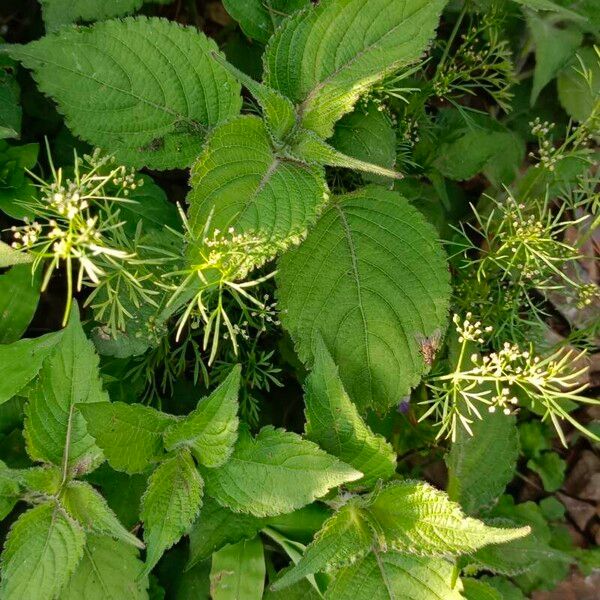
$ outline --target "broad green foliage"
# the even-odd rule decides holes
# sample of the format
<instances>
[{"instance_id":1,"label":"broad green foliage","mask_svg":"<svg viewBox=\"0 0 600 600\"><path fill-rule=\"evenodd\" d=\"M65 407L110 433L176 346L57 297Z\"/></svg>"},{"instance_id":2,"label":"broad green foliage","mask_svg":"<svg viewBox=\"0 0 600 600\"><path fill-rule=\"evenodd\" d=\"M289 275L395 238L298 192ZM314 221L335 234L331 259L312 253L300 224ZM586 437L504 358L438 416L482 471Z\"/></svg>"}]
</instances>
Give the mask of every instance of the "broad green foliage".
<instances>
[{"instance_id":1,"label":"broad green foliage","mask_svg":"<svg viewBox=\"0 0 600 600\"><path fill-rule=\"evenodd\" d=\"M146 590L148 586L148 577L142 573L143 563L139 560L135 549L121 541L117 541L105 536L88 535L82 558L61 596L61 600L121 600L126 598L130 600L146 600L148 596Z\"/></svg>"},{"instance_id":2,"label":"broad green foliage","mask_svg":"<svg viewBox=\"0 0 600 600\"><path fill-rule=\"evenodd\" d=\"M326 600L393 600L404 597L416 600L459 600L464 598L453 584L452 565L444 560L405 555L392 551L385 553L373 553L340 570L336 575L325 596Z\"/></svg>"},{"instance_id":3,"label":"broad green foliage","mask_svg":"<svg viewBox=\"0 0 600 600\"><path fill-rule=\"evenodd\" d=\"M27 265L15 265L8 271L0 276L0 344L7 344L19 341L32 319L38 304L40 292L40 275L32 277L31 268Z\"/></svg>"},{"instance_id":4,"label":"broad green foliage","mask_svg":"<svg viewBox=\"0 0 600 600\"><path fill-rule=\"evenodd\" d=\"M217 50L214 43L199 32L162 19L128 18L122 21L105 21L83 30L67 29L24 46L10 48L10 55L32 70L41 90L56 101L71 130L82 138L115 154L120 161L133 165L163 168L187 167L198 154L209 129L239 112L241 103L238 93L238 83L211 59L210 53Z\"/></svg>"},{"instance_id":5,"label":"broad green foliage","mask_svg":"<svg viewBox=\"0 0 600 600\"><path fill-rule=\"evenodd\" d=\"M203 233L206 223L210 223L209 233L217 229L225 233L230 228L241 234L255 234L269 242L285 239L292 235L301 234L315 219L318 211L324 200L324 180L320 169L299 163L275 153L272 146L272 140L263 122L256 117L242 116L218 128L209 139L197 162L193 166L191 180L193 188L189 196L190 208L189 220L192 231L199 236Z\"/></svg>"},{"instance_id":6,"label":"broad green foliage","mask_svg":"<svg viewBox=\"0 0 600 600\"><path fill-rule=\"evenodd\" d=\"M253 438L248 431L242 430L231 458L223 467L213 470L203 470L207 492L221 504L237 512L245 512L259 517L275 515L293 511L324 495L331 489L343 483L359 479L362 474L344 463L327 454L315 444L302 438L296 434L271 427L265 427Z\"/></svg>"},{"instance_id":7,"label":"broad green foliage","mask_svg":"<svg viewBox=\"0 0 600 600\"><path fill-rule=\"evenodd\" d=\"M600 58L592 47L583 48L577 53L581 62L577 59L573 60L571 64L564 68L557 78L558 94L561 103L569 115L577 121L583 121L589 117L594 107L598 102L598 96L600 92ZM590 71L591 81L587 81L581 76L582 68Z\"/></svg>"},{"instance_id":8,"label":"broad green foliage","mask_svg":"<svg viewBox=\"0 0 600 600\"><path fill-rule=\"evenodd\" d=\"M449 295L448 274L443 255L435 241L436 234L419 213L399 195L376 187L368 187L358 192L334 199L302 244L281 258L278 280L282 322L291 335L302 360L312 364L313 344L318 331L338 367L345 390L362 411L372 407L383 411L397 403L419 380L426 368L418 343L444 328Z\"/></svg>"},{"instance_id":9,"label":"broad green foliage","mask_svg":"<svg viewBox=\"0 0 600 600\"><path fill-rule=\"evenodd\" d=\"M38 374L44 361L62 337L62 333L52 333L33 339L23 339L11 344L0 345L0 404L5 402L21 392L30 381Z\"/></svg>"},{"instance_id":10,"label":"broad green foliage","mask_svg":"<svg viewBox=\"0 0 600 600\"><path fill-rule=\"evenodd\" d=\"M15 250L8 245L0 241L0 268L3 268L15 265L32 263L31 258L24 254Z\"/></svg>"},{"instance_id":11,"label":"broad green foliage","mask_svg":"<svg viewBox=\"0 0 600 600\"><path fill-rule=\"evenodd\" d=\"M318 336L315 342L313 371L307 379L305 396L306 408L306 436L328 452L334 455L363 473L364 477L352 484L361 487L370 487L379 479L387 479L394 474L396 466L395 455L389 443L381 436L373 434L363 420L345 391L336 367L322 339Z\"/></svg>"},{"instance_id":12,"label":"broad green foliage","mask_svg":"<svg viewBox=\"0 0 600 600\"><path fill-rule=\"evenodd\" d=\"M19 102L20 88L15 76L16 66L15 62L4 56L0 56L0 139L13 138L20 138L22 112Z\"/></svg>"},{"instance_id":13,"label":"broad green foliage","mask_svg":"<svg viewBox=\"0 0 600 600\"><path fill-rule=\"evenodd\" d=\"M434 32L445 0L402 0L392 11L387 0L325 0L309 10L302 11L285 21L270 40L264 57L265 83L280 91L297 105L303 126L323 137L329 137L333 132L333 126L340 117L351 110L361 93L388 74L417 61L425 50Z\"/></svg>"},{"instance_id":14,"label":"broad green foliage","mask_svg":"<svg viewBox=\"0 0 600 600\"><path fill-rule=\"evenodd\" d=\"M35 143L13 146L9 145L6 141L0 139L0 209L15 219L20 219L32 216L31 211L21 202L29 202L38 195L36 189L30 178L26 176L25 169L33 169L37 162L39 145ZM28 253L17 253L8 245L0 242L0 265L3 267L15 264L24 264L32 261ZM0 62L4 55L0 54Z\"/></svg>"},{"instance_id":15,"label":"broad green foliage","mask_svg":"<svg viewBox=\"0 0 600 600\"><path fill-rule=\"evenodd\" d=\"M265 574L265 565L263 545L259 537L249 540L245 540L223 548L213 555L211 574L211 597L215 600L262 600Z\"/></svg>"},{"instance_id":16,"label":"broad green foliage","mask_svg":"<svg viewBox=\"0 0 600 600\"><path fill-rule=\"evenodd\" d=\"M221 385L207 398L200 401L197 408L178 423L170 425L164 435L165 446L167 450L189 447L197 461L207 467L220 467L227 461L233 451L233 447L237 438L238 420L237 416L238 406L238 395L240 384L240 367L236 366Z\"/></svg>"},{"instance_id":17,"label":"broad green foliage","mask_svg":"<svg viewBox=\"0 0 600 600\"><path fill-rule=\"evenodd\" d=\"M119 402L94 404L78 407L87 422L89 431L94 437L98 445L102 448L109 463L114 469L131 474L143 472L152 464L158 461L163 455L163 434L169 425L173 423L173 418L159 412L152 408L139 405L129 405Z\"/></svg>"},{"instance_id":18,"label":"broad green foliage","mask_svg":"<svg viewBox=\"0 0 600 600\"><path fill-rule=\"evenodd\" d=\"M484 582L470 578L466 578L462 580L463 588L463 596L468 600L504 600L503 596L498 590Z\"/></svg>"},{"instance_id":19,"label":"broad green foliage","mask_svg":"<svg viewBox=\"0 0 600 600\"><path fill-rule=\"evenodd\" d=\"M262 43L266 43L284 18L297 10L310 5L310 0L246 0L242 2L238 0L224 0L223 4L230 15L237 21L246 35Z\"/></svg>"},{"instance_id":20,"label":"broad green foliage","mask_svg":"<svg viewBox=\"0 0 600 600\"><path fill-rule=\"evenodd\" d=\"M33 600L46 600L57 596L75 569L82 556L85 543L85 536L81 528L52 500L39 505L22 514L12 527L7 538L2 556L0 594L8 600L21 600L25 598Z\"/></svg>"},{"instance_id":21,"label":"broad green foliage","mask_svg":"<svg viewBox=\"0 0 600 600\"><path fill-rule=\"evenodd\" d=\"M20 487L17 480L4 463L0 461L0 519L4 519L11 512L19 498L20 494Z\"/></svg>"},{"instance_id":22,"label":"broad green foliage","mask_svg":"<svg viewBox=\"0 0 600 600\"><path fill-rule=\"evenodd\" d=\"M460 431L446 458L449 479L447 491L451 499L459 503L468 514L475 514L500 496L513 477L519 452L518 435L514 417L508 417L501 413L489 413L483 414L483 419L475 421L472 425L473 435L469 435L465 430Z\"/></svg>"},{"instance_id":23,"label":"broad green foliage","mask_svg":"<svg viewBox=\"0 0 600 600\"><path fill-rule=\"evenodd\" d=\"M141 516L144 523L144 539L147 545L146 571L150 571L158 561L163 552L180 539L195 519L201 506L204 483L195 466L189 451L182 450L173 456L164 460L149 478L147 489L142 499Z\"/></svg>"},{"instance_id":24,"label":"broad green foliage","mask_svg":"<svg viewBox=\"0 0 600 600\"><path fill-rule=\"evenodd\" d=\"M25 409L26 418L24 432L30 456L36 460L60 465L65 473L76 472L80 474L93 470L103 459L102 452L88 432L86 422L76 405L99 402L108 403L108 397L103 390L98 371L98 358L91 343L86 337L80 324L78 310L74 309L68 324L59 341L45 361L34 384L28 394L28 402Z\"/></svg>"}]
</instances>

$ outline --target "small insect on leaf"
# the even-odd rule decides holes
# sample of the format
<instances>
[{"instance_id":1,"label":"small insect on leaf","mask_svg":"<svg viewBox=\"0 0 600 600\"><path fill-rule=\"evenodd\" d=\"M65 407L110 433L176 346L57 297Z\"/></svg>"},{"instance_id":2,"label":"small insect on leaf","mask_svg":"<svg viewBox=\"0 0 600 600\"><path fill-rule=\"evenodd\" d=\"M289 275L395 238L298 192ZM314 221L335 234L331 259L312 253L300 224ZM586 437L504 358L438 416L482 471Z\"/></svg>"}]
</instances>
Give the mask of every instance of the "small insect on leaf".
<instances>
[{"instance_id":1,"label":"small insect on leaf","mask_svg":"<svg viewBox=\"0 0 600 600\"><path fill-rule=\"evenodd\" d=\"M419 345L419 349L425 363L429 367L431 367L434 361L441 342L441 333L440 329L436 329L431 336L427 337L418 334L415 336Z\"/></svg>"}]
</instances>

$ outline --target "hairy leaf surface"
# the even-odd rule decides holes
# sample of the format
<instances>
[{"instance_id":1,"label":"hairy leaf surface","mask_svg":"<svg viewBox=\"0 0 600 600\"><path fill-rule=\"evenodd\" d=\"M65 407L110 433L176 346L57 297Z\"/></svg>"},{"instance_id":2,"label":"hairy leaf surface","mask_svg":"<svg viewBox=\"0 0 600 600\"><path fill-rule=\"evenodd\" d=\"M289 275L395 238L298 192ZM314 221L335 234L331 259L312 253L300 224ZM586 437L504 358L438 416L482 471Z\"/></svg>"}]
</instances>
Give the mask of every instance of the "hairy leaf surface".
<instances>
[{"instance_id":1,"label":"hairy leaf surface","mask_svg":"<svg viewBox=\"0 0 600 600\"><path fill-rule=\"evenodd\" d=\"M316 334L320 333L338 368L344 388L362 411L372 407L382 411L397 403L420 379L427 367L421 354L419 341L440 331L445 325L450 290L445 260L434 230L412 206L398 194L372 186L336 199L324 212L316 225L302 244L282 257L278 274L279 298L283 325L291 334L301 359L310 364L313 360L312 351Z\"/></svg>"},{"instance_id":2,"label":"hairy leaf surface","mask_svg":"<svg viewBox=\"0 0 600 600\"><path fill-rule=\"evenodd\" d=\"M89 142L115 154L119 161L138 167L143 166L159 169L189 166L198 154L209 129L239 113L241 102L238 83L212 59L210 53L217 50L216 44L199 31L157 18L150 19L141 17L101 22L84 29L66 29L23 46L10 46L9 54L32 71L40 89L55 100L72 132Z\"/></svg>"},{"instance_id":3,"label":"hairy leaf surface","mask_svg":"<svg viewBox=\"0 0 600 600\"><path fill-rule=\"evenodd\" d=\"M432 36L445 0L339 0L324 0L314 7L300 12L286 20L270 40L264 57L265 83L287 95L298 107L304 126L325 138L332 134L334 123L345 113L349 112L361 94L373 84L388 74L417 61L425 50Z\"/></svg>"},{"instance_id":4,"label":"hairy leaf surface","mask_svg":"<svg viewBox=\"0 0 600 600\"><path fill-rule=\"evenodd\" d=\"M39 505L22 514L12 527L8 535L2 556L0 592L1 597L6 600L46 600L57 596L75 569L82 556L85 542L85 535L82 529L53 502L48 502Z\"/></svg>"},{"instance_id":5,"label":"hairy leaf surface","mask_svg":"<svg viewBox=\"0 0 600 600\"><path fill-rule=\"evenodd\" d=\"M267 426L254 438L245 430L241 431L233 455L227 463L218 469L203 469L207 492L220 503L236 512L244 512L259 516L272 516L293 511L324 495L331 489L343 483L358 479L362 474L326 453L315 444L293 433Z\"/></svg>"}]
</instances>

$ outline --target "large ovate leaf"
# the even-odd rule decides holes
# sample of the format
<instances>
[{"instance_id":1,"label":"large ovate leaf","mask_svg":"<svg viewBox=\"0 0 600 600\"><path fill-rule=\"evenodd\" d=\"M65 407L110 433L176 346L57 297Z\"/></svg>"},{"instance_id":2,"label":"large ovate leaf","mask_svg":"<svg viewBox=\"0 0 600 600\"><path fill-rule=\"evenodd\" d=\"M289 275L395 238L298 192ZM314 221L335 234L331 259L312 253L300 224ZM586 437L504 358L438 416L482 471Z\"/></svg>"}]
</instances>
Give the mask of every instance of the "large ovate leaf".
<instances>
[{"instance_id":1,"label":"large ovate leaf","mask_svg":"<svg viewBox=\"0 0 600 600\"><path fill-rule=\"evenodd\" d=\"M310 0L224 0L223 4L228 12L239 24L242 30L247 36L265 44L284 18L297 10L310 4Z\"/></svg>"},{"instance_id":2,"label":"large ovate leaf","mask_svg":"<svg viewBox=\"0 0 600 600\"><path fill-rule=\"evenodd\" d=\"M61 502L71 517L77 521L85 530L100 534L106 535L139 548L145 547L139 539L125 529L100 493L87 483L82 481L71 481L66 486L61 497Z\"/></svg>"},{"instance_id":3,"label":"large ovate leaf","mask_svg":"<svg viewBox=\"0 0 600 600\"><path fill-rule=\"evenodd\" d=\"M149 572L156 564L165 550L169 548L185 534L194 521L201 507L204 485L201 477L197 470L189 451L183 450L161 463L148 480L148 486L141 503L141 516L144 523L144 539L147 546L146 571Z\"/></svg>"},{"instance_id":4,"label":"large ovate leaf","mask_svg":"<svg viewBox=\"0 0 600 600\"><path fill-rule=\"evenodd\" d=\"M62 337L63 332L56 332L47 334L38 338L20 340L11 344L0 344L0 405L21 392L36 376L40 370L44 361Z\"/></svg>"},{"instance_id":5,"label":"large ovate leaf","mask_svg":"<svg viewBox=\"0 0 600 600\"><path fill-rule=\"evenodd\" d=\"M369 487L379 479L388 479L394 474L396 467L396 456L391 446L382 436L374 434L360 416L356 407L349 398L339 377L338 370L321 338L317 337L315 345L313 370L307 379L305 384L306 422L306 436L325 450L364 473L364 477L353 484L358 486Z\"/></svg>"},{"instance_id":6,"label":"large ovate leaf","mask_svg":"<svg viewBox=\"0 0 600 600\"><path fill-rule=\"evenodd\" d=\"M30 265L15 265L7 272L0 276L0 344L7 344L15 342L20 339L31 321L37 308L40 295L41 270L36 271L36 275L32 275Z\"/></svg>"},{"instance_id":7,"label":"large ovate leaf","mask_svg":"<svg viewBox=\"0 0 600 600\"><path fill-rule=\"evenodd\" d=\"M245 512L261 517L287 513L299 508L326 494L329 490L343 483L359 479L362 474L323 451L315 444L302 438L296 434L267 426L262 429L254 439L246 429L241 431L233 454L228 462L218 469L203 469L207 492L221 504L236 512Z\"/></svg>"},{"instance_id":8,"label":"large ovate leaf","mask_svg":"<svg viewBox=\"0 0 600 600\"><path fill-rule=\"evenodd\" d=\"M47 502L39 505L22 514L12 527L7 537L1 562L1 571L0 596L5 600L46 600L57 597L82 557L85 540L84 531L53 502Z\"/></svg>"},{"instance_id":9,"label":"large ovate leaf","mask_svg":"<svg viewBox=\"0 0 600 600\"><path fill-rule=\"evenodd\" d=\"M504 596L498 590L484 582L476 579L468 578L461 579L463 586L463 597L467 600L504 600Z\"/></svg>"},{"instance_id":10,"label":"large ovate leaf","mask_svg":"<svg viewBox=\"0 0 600 600\"><path fill-rule=\"evenodd\" d=\"M467 513L472 514L488 505L501 495L507 485L513 477L519 453L519 444L515 418L499 412L491 413L485 412L481 420L477 419L471 424L472 435L463 428L458 429L457 436L446 459L449 473L447 490L450 498L459 503Z\"/></svg>"},{"instance_id":11,"label":"large ovate leaf","mask_svg":"<svg viewBox=\"0 0 600 600\"><path fill-rule=\"evenodd\" d=\"M396 600L403 598L414 600L463 600L458 587L454 585L452 564L442 559L422 557L391 552L383 553L375 552L365 556L354 563L340 570L324 595L326 600Z\"/></svg>"},{"instance_id":12,"label":"large ovate leaf","mask_svg":"<svg viewBox=\"0 0 600 600\"><path fill-rule=\"evenodd\" d=\"M200 235L205 230L206 222L210 223L209 231L227 232L230 227L240 234L249 233L263 237L267 241L285 240L288 236L301 234L316 218L318 210L324 201L325 185L321 169L279 156L273 151L271 138L263 121L255 116L242 116L216 129L209 139L202 153L192 168L189 219L191 230Z\"/></svg>"},{"instance_id":13,"label":"large ovate leaf","mask_svg":"<svg viewBox=\"0 0 600 600\"><path fill-rule=\"evenodd\" d=\"M65 473L72 472L78 474L90 472L104 460L102 452L88 432L86 423L77 406L89 403L108 403L108 397L103 388L99 370L99 358L91 341L87 339L80 322L78 308L73 307L67 327L63 332L60 340L44 363L35 384L28 393L29 400L25 409L25 423L24 432L28 452L34 460L60 465Z\"/></svg>"},{"instance_id":14,"label":"large ovate leaf","mask_svg":"<svg viewBox=\"0 0 600 600\"><path fill-rule=\"evenodd\" d=\"M465 516L457 504L449 500L446 494L423 482L409 481L389 483L380 491L375 491L371 500L368 501L366 511L370 521L375 527L377 543L382 549L393 548L400 551L430 556L443 556L463 554L491 544L500 544L527 536L530 532L530 528L491 527L478 520Z\"/></svg>"},{"instance_id":15,"label":"large ovate leaf","mask_svg":"<svg viewBox=\"0 0 600 600\"><path fill-rule=\"evenodd\" d=\"M434 33L445 0L398 0L392 7L388 0L324 0L311 9L297 13L285 21L270 40L264 57L265 71L265 83L285 94L298 106L304 127L325 138L331 135L335 122L344 114L350 111L361 94L387 74L413 63L421 57Z\"/></svg>"},{"instance_id":16,"label":"large ovate leaf","mask_svg":"<svg viewBox=\"0 0 600 600\"><path fill-rule=\"evenodd\" d=\"M226 546L214 554L212 559L211 580L211 596L213 600L261 600L263 595L264 581L266 572L263 545L259 536L249 540L244 540L232 545Z\"/></svg>"},{"instance_id":17,"label":"large ovate leaf","mask_svg":"<svg viewBox=\"0 0 600 600\"><path fill-rule=\"evenodd\" d=\"M105 536L88 535L82 558L60 597L63 600L147 600L148 577L143 573L144 564L139 560L135 549L121 541L117 541Z\"/></svg>"},{"instance_id":18,"label":"large ovate leaf","mask_svg":"<svg viewBox=\"0 0 600 600\"><path fill-rule=\"evenodd\" d=\"M143 472L152 464L161 459L164 454L163 433L173 422L174 418L149 407L138 404L131 405L120 402L90 404L79 408L87 423L89 431L103 451L110 465L116 470L131 474Z\"/></svg>"},{"instance_id":19,"label":"large ovate leaf","mask_svg":"<svg viewBox=\"0 0 600 600\"><path fill-rule=\"evenodd\" d=\"M421 341L445 327L450 290L448 273L443 252L437 240L437 233L401 195L372 186L334 199L302 244L284 255L280 261L278 279L282 323L292 336L301 359L310 365L315 337L319 332L338 367L344 388L362 411L372 407L383 411L397 403L419 380L428 367L421 353Z\"/></svg>"},{"instance_id":20,"label":"large ovate leaf","mask_svg":"<svg viewBox=\"0 0 600 600\"><path fill-rule=\"evenodd\" d=\"M237 364L227 377L209 397L200 401L197 408L183 419L172 425L165 431L164 440L167 450L171 450L176 448L189 447L192 453L199 462L208 467L218 467L225 463L230 456L237 437L238 421L238 398L241 368Z\"/></svg>"},{"instance_id":21,"label":"large ovate leaf","mask_svg":"<svg viewBox=\"0 0 600 600\"><path fill-rule=\"evenodd\" d=\"M10 46L9 54L32 71L40 89L55 100L73 134L116 155L119 161L134 166L145 166L160 169L189 166L200 150L209 129L240 112L241 102L238 83L212 59L211 52L218 50L215 43L197 30L161 19L140 17L101 22L84 29L65 29L23 46Z\"/></svg>"}]
</instances>

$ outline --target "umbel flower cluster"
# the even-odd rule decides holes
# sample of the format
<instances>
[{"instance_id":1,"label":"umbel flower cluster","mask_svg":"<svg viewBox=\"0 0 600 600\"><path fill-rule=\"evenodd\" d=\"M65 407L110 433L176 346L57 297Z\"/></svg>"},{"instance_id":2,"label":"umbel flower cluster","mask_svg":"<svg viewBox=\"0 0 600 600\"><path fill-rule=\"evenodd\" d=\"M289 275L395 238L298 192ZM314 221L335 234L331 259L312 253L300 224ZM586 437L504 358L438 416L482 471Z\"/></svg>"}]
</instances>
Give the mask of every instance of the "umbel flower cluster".
<instances>
[{"instance_id":1,"label":"umbel flower cluster","mask_svg":"<svg viewBox=\"0 0 600 600\"><path fill-rule=\"evenodd\" d=\"M33 259L33 271L45 262L46 269L42 284L42 291L46 290L53 271L64 265L67 279L67 304L64 317L65 324L69 314L73 290L81 290L83 283L97 287L110 269L119 268L124 260L134 258L130 252L114 243L122 224L119 220L119 211L114 209L115 203L123 202L130 191L143 184L143 180L137 180L134 171L128 171L124 166L114 166L114 159L102 156L97 149L92 155L75 156L72 178L67 177L62 168L55 169L49 151L48 154L52 177L46 181L29 172L36 182L39 190L38 198L22 204L34 218L26 218L23 226L13 226L13 248L29 253ZM72 276L76 270L75 282Z\"/></svg>"},{"instance_id":2,"label":"umbel flower cluster","mask_svg":"<svg viewBox=\"0 0 600 600\"><path fill-rule=\"evenodd\" d=\"M522 406L542 415L542 420L551 420L562 442L567 445L560 422L565 420L591 437L597 439L569 414L580 403L596 403L593 399L580 395L588 386L579 383L581 376L588 368L572 369L578 358L573 351L559 350L545 358L536 355L531 348L524 350L516 344L506 342L499 351L487 354L479 352L479 347L486 342L485 336L493 331L491 327L483 327L479 321L472 322L472 314L468 313L464 319L455 313L453 319L460 346L459 356L454 371L448 374L431 377L427 384L432 396L422 403L429 406L421 420L433 415L439 426L438 437L448 437L455 441L458 428L462 427L472 435L471 425L474 419L482 419L482 411L495 412L499 410L508 416Z\"/></svg>"}]
</instances>

